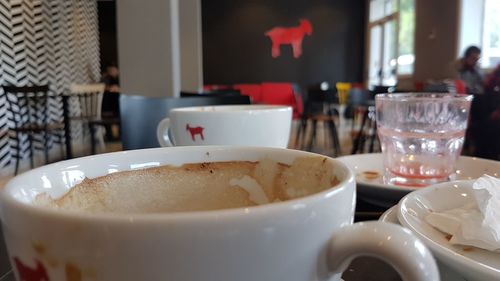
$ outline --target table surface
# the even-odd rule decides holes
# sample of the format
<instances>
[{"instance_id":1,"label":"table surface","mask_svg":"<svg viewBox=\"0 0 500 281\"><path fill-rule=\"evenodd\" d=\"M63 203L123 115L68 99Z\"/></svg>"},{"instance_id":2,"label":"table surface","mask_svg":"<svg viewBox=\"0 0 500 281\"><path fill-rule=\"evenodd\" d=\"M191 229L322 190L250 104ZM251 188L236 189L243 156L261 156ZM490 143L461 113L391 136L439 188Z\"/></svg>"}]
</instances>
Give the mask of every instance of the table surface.
<instances>
[{"instance_id":1,"label":"table surface","mask_svg":"<svg viewBox=\"0 0 500 281\"><path fill-rule=\"evenodd\" d=\"M401 279L396 271L387 264L374 258L363 257L355 259L344 273L342 278L346 281L401 281ZM0 281L16 281L10 265L1 227L0 224ZM378 218L383 210L383 209L359 201L357 204L357 212L356 219L357 221L373 219L374 220Z\"/></svg>"}]
</instances>

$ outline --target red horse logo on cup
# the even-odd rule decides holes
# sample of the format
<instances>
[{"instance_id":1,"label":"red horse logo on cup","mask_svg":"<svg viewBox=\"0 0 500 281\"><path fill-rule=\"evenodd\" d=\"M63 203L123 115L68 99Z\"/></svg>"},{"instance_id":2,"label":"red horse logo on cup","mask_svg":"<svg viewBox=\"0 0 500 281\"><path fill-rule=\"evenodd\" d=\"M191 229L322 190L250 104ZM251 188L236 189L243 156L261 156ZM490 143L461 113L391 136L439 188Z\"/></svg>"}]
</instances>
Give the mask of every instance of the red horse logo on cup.
<instances>
[{"instance_id":1,"label":"red horse logo on cup","mask_svg":"<svg viewBox=\"0 0 500 281\"><path fill-rule=\"evenodd\" d=\"M275 58L280 56L280 46L283 44L289 44L292 46L294 59L300 57L302 53L302 42L305 35L311 35L313 30L312 26L309 20L305 19L299 19L299 25L295 27L286 28L282 27L275 27L265 33L272 41L272 57Z\"/></svg>"},{"instance_id":2,"label":"red horse logo on cup","mask_svg":"<svg viewBox=\"0 0 500 281\"><path fill-rule=\"evenodd\" d=\"M14 258L15 266L18 272L19 277L19 281L48 281L50 280L48 276L45 268L41 262L35 259L36 263L36 268L32 268L22 263L18 258Z\"/></svg>"},{"instance_id":3,"label":"red horse logo on cup","mask_svg":"<svg viewBox=\"0 0 500 281\"><path fill-rule=\"evenodd\" d=\"M204 128L199 126L197 127L190 127L190 126L188 123L186 126L186 130L190 132L193 141L195 141L195 136L198 135L201 137L201 140L204 140L204 137L203 132Z\"/></svg>"}]
</instances>

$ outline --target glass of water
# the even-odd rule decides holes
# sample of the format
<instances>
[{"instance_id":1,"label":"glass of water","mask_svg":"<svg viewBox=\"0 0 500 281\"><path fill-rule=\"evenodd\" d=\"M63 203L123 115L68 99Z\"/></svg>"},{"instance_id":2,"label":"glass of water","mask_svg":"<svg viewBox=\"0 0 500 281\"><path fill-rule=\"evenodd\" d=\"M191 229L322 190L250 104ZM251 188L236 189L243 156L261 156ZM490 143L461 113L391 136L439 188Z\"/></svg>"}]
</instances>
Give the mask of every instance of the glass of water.
<instances>
[{"instance_id":1,"label":"glass of water","mask_svg":"<svg viewBox=\"0 0 500 281\"><path fill-rule=\"evenodd\" d=\"M375 99L376 103L377 126L378 134L381 143L384 162L384 181L388 184L408 186L424 186L448 180L454 175L454 166L461 152L464 141L464 137L467 126L472 96L464 95L458 96L450 94L432 93L406 93L402 94L394 93L392 94L378 94Z\"/></svg>"}]
</instances>

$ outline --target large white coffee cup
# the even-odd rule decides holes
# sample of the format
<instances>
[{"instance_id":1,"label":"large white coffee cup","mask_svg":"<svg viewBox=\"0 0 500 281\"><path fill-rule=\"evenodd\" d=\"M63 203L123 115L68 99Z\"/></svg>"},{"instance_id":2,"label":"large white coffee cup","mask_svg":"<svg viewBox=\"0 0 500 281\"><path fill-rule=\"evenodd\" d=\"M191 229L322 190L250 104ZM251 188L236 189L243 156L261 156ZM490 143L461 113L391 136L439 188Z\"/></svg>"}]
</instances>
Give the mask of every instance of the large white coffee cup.
<instances>
[{"instance_id":1,"label":"large white coffee cup","mask_svg":"<svg viewBox=\"0 0 500 281\"><path fill-rule=\"evenodd\" d=\"M17 278L23 280L19 274L32 274L54 281L81 280L108 281L166 280L187 281L209 280L268 281L285 280L289 281L320 280L339 281L341 273L352 259L360 255L377 256L393 265L406 281L430 281L439 280L436 264L428 249L407 230L397 225L380 222L353 223L355 200L355 183L353 173L342 163L330 158L324 160L332 163L338 184L316 194L296 199L257 206L211 211L147 214L96 214L56 210L33 205L32 201L36 195L46 191L52 196L60 196L86 177L92 178L114 172L161 165L226 161L257 161L264 158L290 164L295 158L315 155L307 152L273 148L203 146L150 149L98 155L56 163L29 171L11 180L0 195L0 216L10 258Z\"/></svg>"},{"instance_id":2,"label":"large white coffee cup","mask_svg":"<svg viewBox=\"0 0 500 281\"><path fill-rule=\"evenodd\" d=\"M289 140L292 120L292 108L286 106L264 105L226 105L222 106L210 106L179 108L171 110L168 118L163 119L158 125L157 132L158 141L161 146L223 145L279 147L286 148Z\"/></svg>"}]
</instances>

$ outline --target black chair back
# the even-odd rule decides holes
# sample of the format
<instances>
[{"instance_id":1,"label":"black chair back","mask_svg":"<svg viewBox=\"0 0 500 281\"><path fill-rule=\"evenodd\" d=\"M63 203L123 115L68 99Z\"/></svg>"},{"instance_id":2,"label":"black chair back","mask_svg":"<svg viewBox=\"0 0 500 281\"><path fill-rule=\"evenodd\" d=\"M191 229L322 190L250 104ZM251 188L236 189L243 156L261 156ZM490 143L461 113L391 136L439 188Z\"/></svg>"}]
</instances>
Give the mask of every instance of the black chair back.
<instances>
[{"instance_id":1,"label":"black chair back","mask_svg":"<svg viewBox=\"0 0 500 281\"><path fill-rule=\"evenodd\" d=\"M41 86L25 86L21 87L13 86L2 86L5 98L7 100L8 108L12 116L12 120L14 125L14 129L16 129L32 125L37 125L41 126L45 125L49 122L48 117L49 85L43 85Z\"/></svg>"},{"instance_id":2,"label":"black chair back","mask_svg":"<svg viewBox=\"0 0 500 281\"><path fill-rule=\"evenodd\" d=\"M239 90L233 89L226 89L222 90L218 90L209 92L204 92L200 93L196 92L191 92L181 91L180 93L180 97L184 98L185 97L218 97L237 96L241 96L241 92Z\"/></svg>"}]
</instances>

